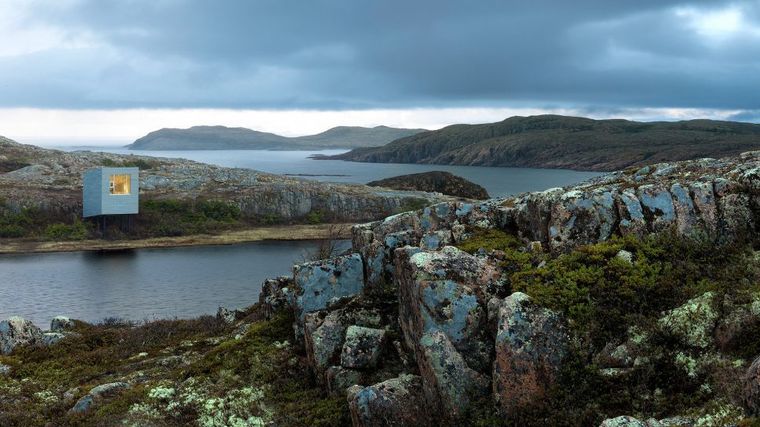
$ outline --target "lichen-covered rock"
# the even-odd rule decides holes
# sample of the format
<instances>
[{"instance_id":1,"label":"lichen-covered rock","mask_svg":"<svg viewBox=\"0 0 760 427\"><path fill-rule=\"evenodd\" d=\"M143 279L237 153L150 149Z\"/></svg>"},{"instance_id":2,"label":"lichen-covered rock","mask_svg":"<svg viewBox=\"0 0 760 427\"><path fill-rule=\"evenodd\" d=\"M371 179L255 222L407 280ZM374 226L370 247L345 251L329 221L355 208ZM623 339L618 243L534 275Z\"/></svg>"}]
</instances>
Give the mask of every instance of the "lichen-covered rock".
<instances>
[{"instance_id":1,"label":"lichen-covered rock","mask_svg":"<svg viewBox=\"0 0 760 427\"><path fill-rule=\"evenodd\" d=\"M306 313L324 309L346 297L351 297L360 294L364 287L364 275L362 257L356 253L331 259L301 264L294 267L294 278L296 290L295 306L297 315L295 328L298 339L302 336L304 317Z\"/></svg>"},{"instance_id":2,"label":"lichen-covered rock","mask_svg":"<svg viewBox=\"0 0 760 427\"><path fill-rule=\"evenodd\" d=\"M425 250L436 250L441 248L452 243L452 235L451 231L447 230L437 230L427 233L422 236L420 243L420 247Z\"/></svg>"},{"instance_id":3,"label":"lichen-covered rock","mask_svg":"<svg viewBox=\"0 0 760 427\"><path fill-rule=\"evenodd\" d=\"M329 392L334 395L342 395L350 387L361 383L361 373L357 370L345 368L340 366L332 366L327 369L325 374L327 387Z\"/></svg>"},{"instance_id":4,"label":"lichen-covered rock","mask_svg":"<svg viewBox=\"0 0 760 427\"><path fill-rule=\"evenodd\" d=\"M683 305L667 312L658 322L662 329L680 338L684 344L702 348L706 348L711 345L712 341L713 330L719 317L719 313L715 306L714 295L711 291L706 293L696 298L689 300Z\"/></svg>"},{"instance_id":5,"label":"lichen-covered rock","mask_svg":"<svg viewBox=\"0 0 760 427\"><path fill-rule=\"evenodd\" d=\"M304 338L307 357L310 365L320 381L324 378L325 371L332 365L340 365L341 359L341 354L346 337L346 332L349 327L356 325L367 328L377 328L389 320L382 317L381 313L374 309L349 306L335 310L314 312L307 314L304 324Z\"/></svg>"},{"instance_id":6,"label":"lichen-covered rock","mask_svg":"<svg viewBox=\"0 0 760 427\"><path fill-rule=\"evenodd\" d=\"M384 344L386 332L382 329L364 327L353 325L347 328L341 355L341 367L357 369L372 368L376 366Z\"/></svg>"},{"instance_id":7,"label":"lichen-covered rock","mask_svg":"<svg viewBox=\"0 0 760 427\"><path fill-rule=\"evenodd\" d=\"M243 318L245 314L245 311L238 309L228 309L224 307L220 306L218 308L216 316L218 320L226 324L230 325L234 323L239 319Z\"/></svg>"},{"instance_id":8,"label":"lichen-covered rock","mask_svg":"<svg viewBox=\"0 0 760 427\"><path fill-rule=\"evenodd\" d=\"M537 305L525 294L516 292L503 300L498 309L498 315L495 346L496 354L492 376L494 399L505 414L539 404L556 380L557 375L567 351L567 335L558 315L547 309Z\"/></svg>"},{"instance_id":9,"label":"lichen-covered rock","mask_svg":"<svg viewBox=\"0 0 760 427\"><path fill-rule=\"evenodd\" d=\"M66 337L66 335L62 333L58 332L48 332L43 334L40 340L41 345L48 346L53 345L57 343Z\"/></svg>"},{"instance_id":10,"label":"lichen-covered rock","mask_svg":"<svg viewBox=\"0 0 760 427\"><path fill-rule=\"evenodd\" d=\"M38 343L42 338L42 331L30 321L20 317L14 316L0 322L0 354L9 354L16 347L20 345L28 345Z\"/></svg>"},{"instance_id":11,"label":"lichen-covered rock","mask_svg":"<svg viewBox=\"0 0 760 427\"><path fill-rule=\"evenodd\" d=\"M131 387L128 383L122 382L114 382L97 386L90 390L90 392L78 400L74 406L69 411L73 413L82 413L88 411L104 399L112 397Z\"/></svg>"},{"instance_id":12,"label":"lichen-covered rock","mask_svg":"<svg viewBox=\"0 0 760 427\"><path fill-rule=\"evenodd\" d=\"M620 416L605 420L601 423L599 427L650 427L648 424L633 417L629 416Z\"/></svg>"},{"instance_id":13,"label":"lichen-covered rock","mask_svg":"<svg viewBox=\"0 0 760 427\"><path fill-rule=\"evenodd\" d=\"M486 373L490 365L490 355L491 339L486 330L486 307L490 292L501 288L501 274L498 268L485 258L473 256L453 247L446 247L437 252L424 252L414 248L404 248L396 250L397 268L397 279L400 285L399 295L399 319L407 347L416 349L424 332L435 330L442 331L473 368Z\"/></svg>"},{"instance_id":14,"label":"lichen-covered rock","mask_svg":"<svg viewBox=\"0 0 760 427\"><path fill-rule=\"evenodd\" d=\"M451 420L459 420L467 411L473 402L483 399L488 393L489 381L487 376L471 368L467 363L461 353L457 351L447 335L440 331L433 330L423 334L418 343L417 358L418 367L423 380L423 388L427 401L434 405L440 412L444 418Z\"/></svg>"},{"instance_id":15,"label":"lichen-covered rock","mask_svg":"<svg viewBox=\"0 0 760 427\"><path fill-rule=\"evenodd\" d=\"M69 318L65 316L55 316L51 321L50 332L63 332L71 330L75 328L75 322Z\"/></svg>"},{"instance_id":16,"label":"lichen-covered rock","mask_svg":"<svg viewBox=\"0 0 760 427\"><path fill-rule=\"evenodd\" d=\"M743 401L744 405L749 412L755 416L760 415L760 357L757 357L748 369L744 378Z\"/></svg>"},{"instance_id":17,"label":"lichen-covered rock","mask_svg":"<svg viewBox=\"0 0 760 427\"><path fill-rule=\"evenodd\" d=\"M340 314L337 310L330 313L321 320L318 318L323 315L320 313L311 313L306 315L305 326L305 344L307 357L312 368L319 378L324 374L325 370L335 362L339 354L343 344L347 327L340 319Z\"/></svg>"},{"instance_id":18,"label":"lichen-covered rock","mask_svg":"<svg viewBox=\"0 0 760 427\"><path fill-rule=\"evenodd\" d=\"M262 307L263 314L265 318L270 319L278 312L282 310L292 309L294 302L293 288L294 284L292 277L283 277L285 276L272 279L267 279L263 282L259 298L259 303Z\"/></svg>"},{"instance_id":19,"label":"lichen-covered rock","mask_svg":"<svg viewBox=\"0 0 760 427\"><path fill-rule=\"evenodd\" d=\"M436 416L426 405L422 389L422 382L419 376L405 374L368 387L355 386L350 388L348 392L348 401L353 427L379 427L383 426L406 427L422 427L438 425L434 420Z\"/></svg>"},{"instance_id":20,"label":"lichen-covered rock","mask_svg":"<svg viewBox=\"0 0 760 427\"><path fill-rule=\"evenodd\" d=\"M616 192L605 189L600 189L589 192L575 190L569 191L560 195L552 206L549 215L548 231L550 247L561 250L570 243L575 245L595 242L609 238L615 230L614 226L618 218L618 211L615 206L615 200Z\"/></svg>"}]
</instances>

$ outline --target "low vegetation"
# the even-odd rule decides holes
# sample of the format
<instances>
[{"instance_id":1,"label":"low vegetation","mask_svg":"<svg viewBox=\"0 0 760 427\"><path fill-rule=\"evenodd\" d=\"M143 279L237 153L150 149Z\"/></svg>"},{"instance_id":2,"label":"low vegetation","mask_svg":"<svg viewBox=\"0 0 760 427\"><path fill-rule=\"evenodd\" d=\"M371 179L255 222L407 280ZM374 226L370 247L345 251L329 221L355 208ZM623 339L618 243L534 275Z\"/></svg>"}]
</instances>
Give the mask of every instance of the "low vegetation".
<instances>
[{"instance_id":1,"label":"low vegetation","mask_svg":"<svg viewBox=\"0 0 760 427\"><path fill-rule=\"evenodd\" d=\"M509 419L518 425L598 425L603 419L623 414L645 414L659 418L680 414L708 417L714 412L726 412L724 421L734 421L742 416L740 408L740 377L760 351L760 342L757 338L760 322L752 320L729 340L716 344L712 335L718 333L716 322L742 307L760 302L760 261L749 245L725 245L717 249L713 241L697 238L679 238L669 232L644 238L625 237L579 248L573 252L556 257L520 248L515 237L500 231L482 230L459 246L471 253L496 250L504 252L502 266L509 274L504 296L518 290L530 295L535 302L562 315L573 338L570 352L551 398L526 413ZM601 367L598 357L610 345L616 346L626 343L633 358L640 358L630 368L615 370ZM485 409L480 416L484 425L501 425L506 422ZM678 334L688 329L687 340ZM724 425L705 421L705 425Z\"/></svg>"},{"instance_id":2,"label":"low vegetation","mask_svg":"<svg viewBox=\"0 0 760 427\"><path fill-rule=\"evenodd\" d=\"M348 414L344 397L326 397L322 389L315 384L306 370L302 356L292 346L292 317L281 315L270 320L259 320L255 308L248 311L250 327L237 330L210 316L187 320L159 320L138 325L111 320L98 325L78 324L74 335L51 347L20 349L11 356L0 356L0 363L14 367L9 375L0 377L0 425L44 426L53 420L60 425L96 426L115 425L141 426L146 425L182 426L194 423L201 426L257 426L272 422L281 426L300 425L331 426L348 424ZM96 385L130 379L140 379L130 389L96 406L86 416L68 412L74 403Z\"/></svg>"}]
</instances>

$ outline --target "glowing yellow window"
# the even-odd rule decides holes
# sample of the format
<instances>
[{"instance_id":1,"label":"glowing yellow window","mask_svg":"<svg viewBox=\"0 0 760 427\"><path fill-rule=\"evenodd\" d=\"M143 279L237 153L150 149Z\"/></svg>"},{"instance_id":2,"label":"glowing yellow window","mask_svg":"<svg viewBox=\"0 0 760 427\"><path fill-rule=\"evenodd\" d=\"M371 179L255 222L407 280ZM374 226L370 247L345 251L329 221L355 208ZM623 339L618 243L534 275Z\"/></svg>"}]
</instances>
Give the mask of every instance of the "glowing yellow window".
<instances>
[{"instance_id":1,"label":"glowing yellow window","mask_svg":"<svg viewBox=\"0 0 760 427\"><path fill-rule=\"evenodd\" d=\"M130 194L131 188L131 178L129 174L121 174L119 175L110 175L109 184L109 188L110 194L117 195L126 195Z\"/></svg>"}]
</instances>

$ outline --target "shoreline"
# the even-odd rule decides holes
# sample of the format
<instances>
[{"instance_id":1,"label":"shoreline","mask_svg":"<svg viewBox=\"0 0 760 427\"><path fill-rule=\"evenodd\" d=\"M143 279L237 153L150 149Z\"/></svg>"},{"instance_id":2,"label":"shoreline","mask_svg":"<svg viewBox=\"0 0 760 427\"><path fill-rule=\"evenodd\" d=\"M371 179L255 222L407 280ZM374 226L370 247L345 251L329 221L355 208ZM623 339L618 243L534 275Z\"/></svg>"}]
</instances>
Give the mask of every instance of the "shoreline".
<instances>
[{"instance_id":1,"label":"shoreline","mask_svg":"<svg viewBox=\"0 0 760 427\"><path fill-rule=\"evenodd\" d=\"M97 240L93 239L78 241L34 241L18 239L0 243L0 255L63 252L92 251L111 251L152 248L170 248L174 247L227 245L269 240L317 240L329 238L350 238L350 231L352 224L304 224L273 227L258 227L229 231L218 234L207 234L127 240ZM340 233L336 236L332 235L336 230Z\"/></svg>"}]
</instances>

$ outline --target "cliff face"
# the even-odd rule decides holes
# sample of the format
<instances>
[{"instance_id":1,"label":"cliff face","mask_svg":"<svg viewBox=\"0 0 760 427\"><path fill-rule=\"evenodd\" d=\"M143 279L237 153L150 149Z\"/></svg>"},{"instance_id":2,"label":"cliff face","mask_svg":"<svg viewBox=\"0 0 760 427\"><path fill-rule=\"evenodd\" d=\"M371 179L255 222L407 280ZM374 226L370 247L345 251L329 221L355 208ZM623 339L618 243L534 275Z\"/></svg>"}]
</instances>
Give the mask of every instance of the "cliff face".
<instances>
[{"instance_id":1,"label":"cliff face","mask_svg":"<svg viewBox=\"0 0 760 427\"><path fill-rule=\"evenodd\" d=\"M381 147L359 148L330 158L365 162L412 163L514 167L536 167L581 170L610 171L668 161L677 161L711 157L733 156L745 151L760 149L760 124L702 120L675 122L637 122L622 120L599 120L551 115L527 117L511 117L501 122L475 125L456 125L403 138Z\"/></svg>"},{"instance_id":2,"label":"cliff face","mask_svg":"<svg viewBox=\"0 0 760 427\"><path fill-rule=\"evenodd\" d=\"M621 393L635 393L642 371L663 363L684 374L664 381L686 389L673 388L672 394L682 393L690 387L719 387L703 372L743 372L747 366L742 360L729 367L716 362L730 356L725 344L746 332L749 324L760 324L760 312L751 315L732 291L708 291L701 285L667 283L682 280L683 274L668 272L675 264L693 262L689 252L656 255L649 249L633 249L649 235L671 235L669 240L696 239L717 248L726 245L757 244L760 215L760 151L734 158L659 164L635 170L614 173L572 188L556 189L478 203L446 202L353 228L353 253L339 258L295 266L295 280L267 290L261 301L275 300L296 310L296 335L304 344L313 372L333 393L346 393L354 426L467 424L484 409L519 424L536 424L530 414L557 399L557 389L568 377L567 365L572 367L578 393L591 394L602 384ZM578 394L561 409L568 418L586 410L586 422L623 414L608 411L640 408L604 405L582 409L589 396ZM456 248L485 232L509 235L503 250L480 250L472 254ZM651 266L652 285L642 285L641 269L658 257L669 259L667 268ZM734 391L716 390L698 402L738 402ZM744 398L748 405L760 405L752 371ZM612 240L610 244L568 257L558 256L577 247ZM723 420L742 418L743 408L727 403ZM704 272L694 276L703 283L714 279L710 260L703 263ZM584 360L595 367L582 374L569 360ZM567 307L560 302L574 293L591 292ZM352 358L369 355L373 361L356 365ZM659 291L656 303L636 301L639 292L645 301ZM661 293L657 288L671 289L678 297ZM358 340L355 328L370 331ZM590 378L604 378L585 390ZM661 339L671 340L664 348L654 343ZM759 280L751 271L744 283ZM611 305L597 307L594 297ZM550 292L567 292L546 300ZM583 310L600 310L594 318ZM689 408L695 415L701 408Z\"/></svg>"},{"instance_id":3,"label":"cliff face","mask_svg":"<svg viewBox=\"0 0 760 427\"><path fill-rule=\"evenodd\" d=\"M224 200L238 205L244 215L254 217L272 217L280 221L298 220L312 212L319 212L325 216L338 221L363 221L376 219L397 211L410 204L445 199L441 196L420 192L387 191L360 185L331 184L264 173L248 169L227 168L185 160L88 152L64 152L19 144L7 139L0 141L0 160L6 164L19 163L22 167L0 174L0 196L8 206L18 209L22 207L38 207L47 211L76 215L81 214L81 181L83 170L98 166L140 166L140 190L143 197L155 198Z\"/></svg>"}]
</instances>

